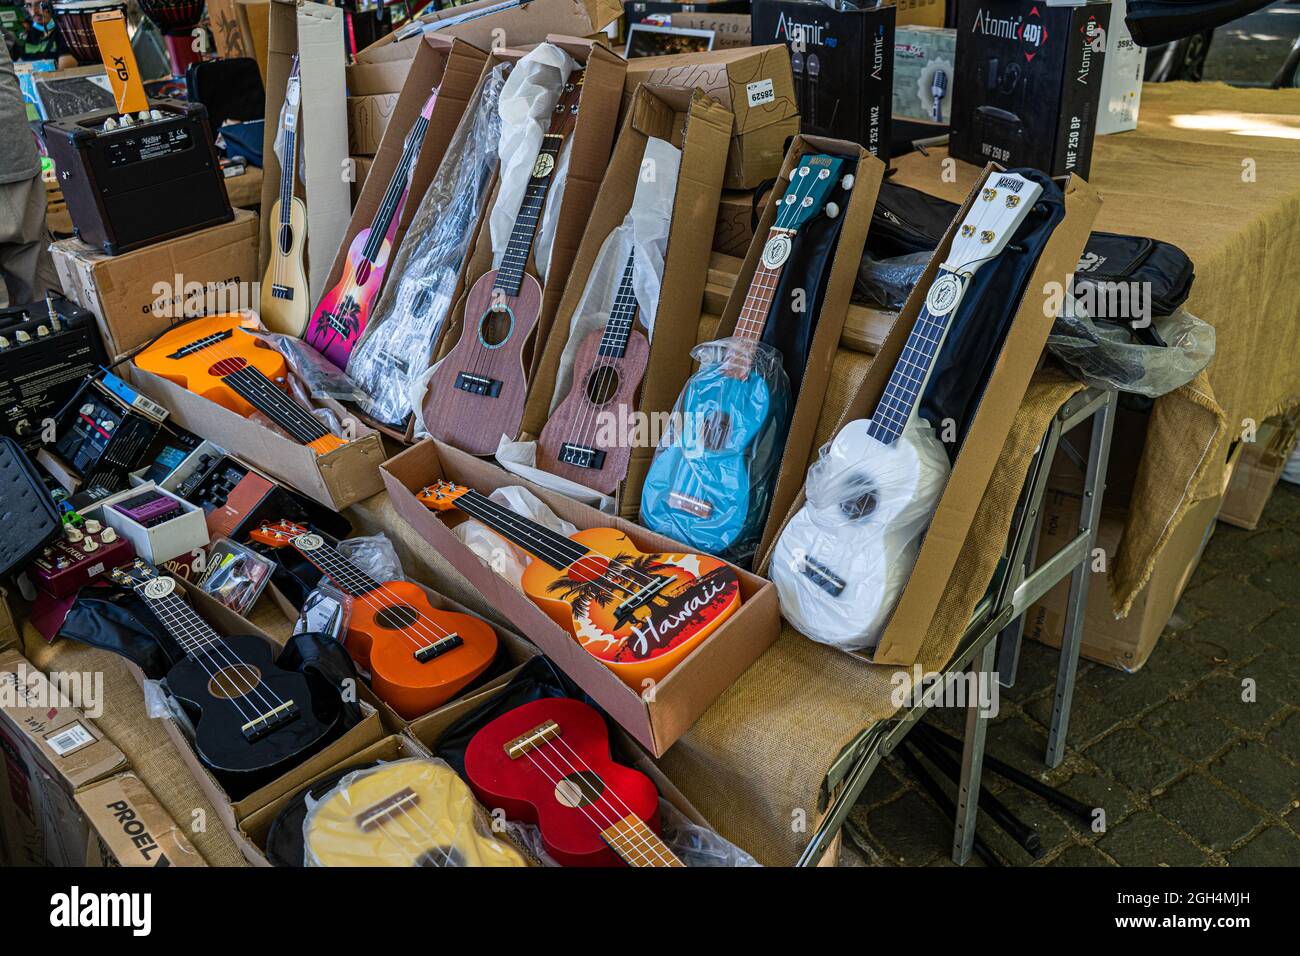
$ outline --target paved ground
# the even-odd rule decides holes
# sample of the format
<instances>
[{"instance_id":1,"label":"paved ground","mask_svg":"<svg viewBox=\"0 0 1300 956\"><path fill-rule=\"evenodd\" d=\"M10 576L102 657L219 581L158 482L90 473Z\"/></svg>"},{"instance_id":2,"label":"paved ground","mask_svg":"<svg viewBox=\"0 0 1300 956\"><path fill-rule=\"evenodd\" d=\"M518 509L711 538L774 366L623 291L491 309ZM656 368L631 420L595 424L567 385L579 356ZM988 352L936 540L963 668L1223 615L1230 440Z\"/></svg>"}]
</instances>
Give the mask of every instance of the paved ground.
<instances>
[{"instance_id":1,"label":"paved ground","mask_svg":"<svg viewBox=\"0 0 1300 956\"><path fill-rule=\"evenodd\" d=\"M1003 693L999 716L989 729L987 752L1106 812L1105 830L1100 834L986 772L985 782L1019 816L1038 830L1046 850L1039 865L1300 865L1300 487L1281 483L1258 530L1250 533L1219 523L1202 560L1154 654L1135 675L1081 661L1069 737L1071 747L1061 768L1045 773L1043 762L1058 652L1031 641L1025 643L1017 686ZM843 865L942 865L950 861L951 822L919 788L895 756L881 765L850 818ZM1031 857L982 816L978 831L1004 860L1015 865L1031 864ZM955 710L935 710L928 719L960 735L962 717ZM1254 702L1243 701L1243 682L1254 681Z\"/></svg>"}]
</instances>

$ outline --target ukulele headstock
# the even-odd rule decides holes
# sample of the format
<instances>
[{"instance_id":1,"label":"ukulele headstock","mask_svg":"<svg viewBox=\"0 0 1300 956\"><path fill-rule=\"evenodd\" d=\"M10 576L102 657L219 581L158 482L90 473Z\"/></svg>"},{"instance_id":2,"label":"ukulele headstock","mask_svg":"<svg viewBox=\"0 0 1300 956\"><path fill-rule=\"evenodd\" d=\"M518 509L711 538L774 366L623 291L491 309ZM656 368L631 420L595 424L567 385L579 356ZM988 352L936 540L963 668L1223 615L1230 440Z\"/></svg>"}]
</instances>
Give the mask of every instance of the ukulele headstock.
<instances>
[{"instance_id":1,"label":"ukulele headstock","mask_svg":"<svg viewBox=\"0 0 1300 956\"><path fill-rule=\"evenodd\" d=\"M151 581L159 578L160 574L156 568L143 559L136 558L131 564L110 570L110 578L118 585L136 590L145 586Z\"/></svg>"},{"instance_id":2,"label":"ukulele headstock","mask_svg":"<svg viewBox=\"0 0 1300 956\"><path fill-rule=\"evenodd\" d=\"M291 545L294 540L310 533L307 527L288 520L283 519L275 523L265 522L259 527L250 532L250 538L254 541L275 548L282 548Z\"/></svg>"},{"instance_id":3,"label":"ukulele headstock","mask_svg":"<svg viewBox=\"0 0 1300 956\"><path fill-rule=\"evenodd\" d=\"M469 488L446 481L439 481L423 488L417 495L417 499L428 508L437 511L447 511L453 509L457 500L468 492Z\"/></svg>"},{"instance_id":4,"label":"ukulele headstock","mask_svg":"<svg viewBox=\"0 0 1300 956\"><path fill-rule=\"evenodd\" d=\"M585 78L585 68L577 68L571 74L564 86L554 109L551 125L551 132L564 136L571 132L575 124L579 108L579 102Z\"/></svg>"},{"instance_id":5,"label":"ukulele headstock","mask_svg":"<svg viewBox=\"0 0 1300 956\"><path fill-rule=\"evenodd\" d=\"M954 236L944 267L959 273L967 271L973 266L995 257L1006 248L1015 232L1025 220L1042 192L1040 185L1017 174L995 172L988 176Z\"/></svg>"},{"instance_id":6,"label":"ukulele headstock","mask_svg":"<svg viewBox=\"0 0 1300 956\"><path fill-rule=\"evenodd\" d=\"M841 157L825 154L810 153L804 155L791 175L790 181L780 199L778 210L772 228L795 232L824 210L833 218L839 213L838 208L828 204L828 198L836 187L842 183L839 173L844 161ZM852 179L846 176L844 186L851 189Z\"/></svg>"}]
</instances>

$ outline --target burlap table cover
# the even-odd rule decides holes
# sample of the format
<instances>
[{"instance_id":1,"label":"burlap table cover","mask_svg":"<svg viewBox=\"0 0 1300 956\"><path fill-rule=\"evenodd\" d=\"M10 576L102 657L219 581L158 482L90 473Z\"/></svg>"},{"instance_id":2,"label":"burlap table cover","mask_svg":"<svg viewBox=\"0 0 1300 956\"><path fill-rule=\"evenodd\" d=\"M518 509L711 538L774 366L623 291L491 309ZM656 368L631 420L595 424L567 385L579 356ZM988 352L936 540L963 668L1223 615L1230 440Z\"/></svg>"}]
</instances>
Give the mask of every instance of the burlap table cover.
<instances>
[{"instance_id":1,"label":"burlap table cover","mask_svg":"<svg viewBox=\"0 0 1300 956\"><path fill-rule=\"evenodd\" d=\"M1121 542L1108 577L1117 614L1124 615L1147 581L1172 531L1192 504L1216 495L1221 487L1228 443L1239 436L1247 419L1256 423L1300 404L1300 155L1300 90L1237 89L1221 84L1168 83L1144 86L1138 130L1096 139L1090 181L1104 198L1094 229L1156 238L1174 243L1192 257L1197 277L1186 308L1216 328L1216 355L1206 372L1185 386L1156 401ZM924 156L916 152L897 161L896 181L960 203L979 171L973 166L950 160L943 148Z\"/></svg>"}]
</instances>

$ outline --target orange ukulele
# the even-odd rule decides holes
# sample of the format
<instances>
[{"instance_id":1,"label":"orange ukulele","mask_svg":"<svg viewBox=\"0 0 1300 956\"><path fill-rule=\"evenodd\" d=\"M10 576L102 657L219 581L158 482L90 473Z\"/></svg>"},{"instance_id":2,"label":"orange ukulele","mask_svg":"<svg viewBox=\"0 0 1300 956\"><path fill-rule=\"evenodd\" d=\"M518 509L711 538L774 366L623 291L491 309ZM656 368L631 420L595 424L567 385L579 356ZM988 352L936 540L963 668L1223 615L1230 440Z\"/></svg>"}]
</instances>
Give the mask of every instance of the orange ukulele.
<instances>
[{"instance_id":1,"label":"orange ukulele","mask_svg":"<svg viewBox=\"0 0 1300 956\"><path fill-rule=\"evenodd\" d=\"M190 320L166 332L132 359L137 367L175 383L246 418L258 410L296 440L322 456L344 445L344 440L330 433L323 423L284 391L288 371L285 357L243 328L246 318L243 313L229 313Z\"/></svg>"},{"instance_id":2,"label":"orange ukulele","mask_svg":"<svg viewBox=\"0 0 1300 956\"><path fill-rule=\"evenodd\" d=\"M739 580L729 565L715 557L686 553L643 554L622 532L611 528L590 528L565 537L500 505L475 490L440 481L420 491L418 500L437 512L454 508L476 519L533 557L520 582L527 596L630 687L640 693L646 680L660 681L741 606Z\"/></svg>"},{"instance_id":3,"label":"orange ukulele","mask_svg":"<svg viewBox=\"0 0 1300 956\"><path fill-rule=\"evenodd\" d=\"M353 600L345 646L355 661L371 673L371 688L403 718L415 718L448 701L487 669L497 653L497 635L487 623L471 615L435 609L420 586L406 581L377 582L320 537L294 522L283 520L272 525L265 523L250 534L253 540L272 547L293 547Z\"/></svg>"}]
</instances>

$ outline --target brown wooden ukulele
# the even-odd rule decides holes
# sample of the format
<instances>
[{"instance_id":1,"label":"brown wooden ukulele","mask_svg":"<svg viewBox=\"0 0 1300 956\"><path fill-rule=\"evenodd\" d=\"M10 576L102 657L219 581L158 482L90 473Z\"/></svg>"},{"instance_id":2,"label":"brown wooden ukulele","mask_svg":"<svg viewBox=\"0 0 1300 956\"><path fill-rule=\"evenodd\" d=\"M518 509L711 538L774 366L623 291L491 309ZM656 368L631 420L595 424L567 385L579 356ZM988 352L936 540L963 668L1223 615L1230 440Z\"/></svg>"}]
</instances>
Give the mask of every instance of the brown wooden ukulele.
<instances>
[{"instance_id":1,"label":"brown wooden ukulele","mask_svg":"<svg viewBox=\"0 0 1300 956\"><path fill-rule=\"evenodd\" d=\"M540 221L563 143L575 125L584 71L576 69L563 89L539 149L501 265L478 278L467 295L460 339L433 372L424 406L425 425L433 436L477 456L495 452L502 434L515 438L522 419L527 388L525 352L539 319L543 290L537 279L527 271Z\"/></svg>"}]
</instances>

